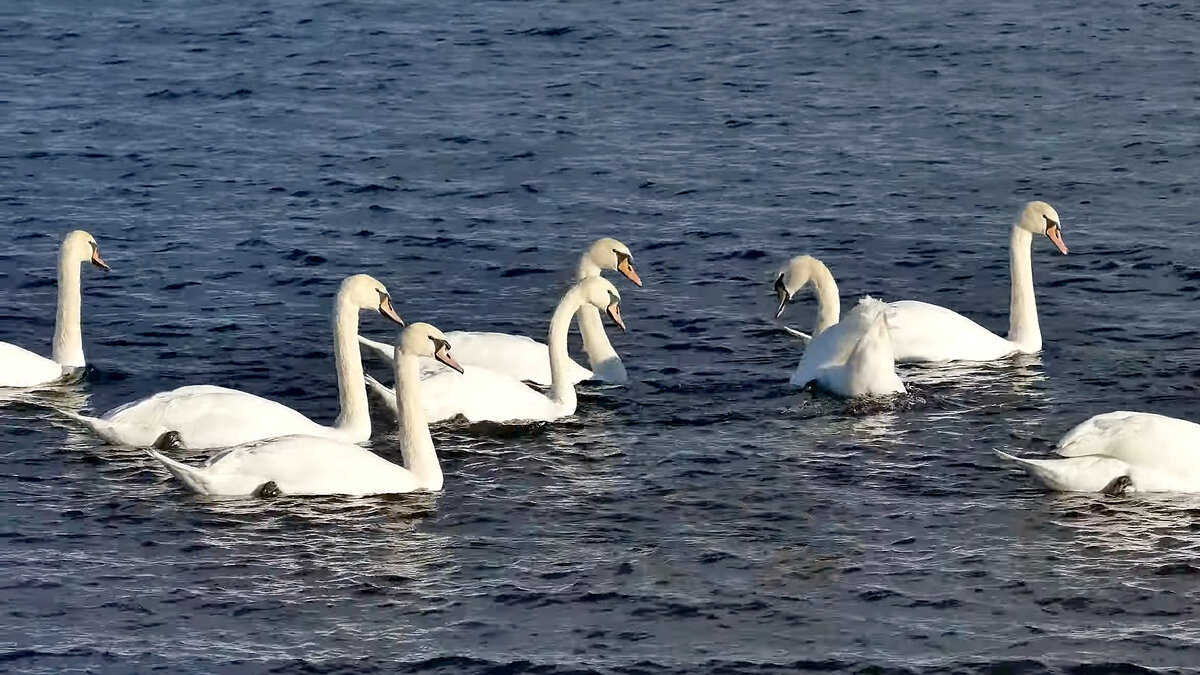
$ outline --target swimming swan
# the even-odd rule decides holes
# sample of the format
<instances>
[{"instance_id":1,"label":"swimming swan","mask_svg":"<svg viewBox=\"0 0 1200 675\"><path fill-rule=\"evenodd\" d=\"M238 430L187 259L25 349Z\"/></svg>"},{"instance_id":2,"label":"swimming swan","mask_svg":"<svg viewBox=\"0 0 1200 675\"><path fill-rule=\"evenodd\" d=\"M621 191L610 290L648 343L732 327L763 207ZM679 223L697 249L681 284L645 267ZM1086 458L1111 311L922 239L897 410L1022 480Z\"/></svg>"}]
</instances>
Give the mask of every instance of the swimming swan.
<instances>
[{"instance_id":1,"label":"swimming swan","mask_svg":"<svg viewBox=\"0 0 1200 675\"><path fill-rule=\"evenodd\" d=\"M456 346L457 359L469 368L480 367L545 386L551 383L548 349L545 344L524 336L490 332L452 331L446 335ZM628 379L624 366L610 343L597 308L586 304L577 313L584 350L588 354L591 371L568 358L568 376L572 383L593 379L614 383L625 383ZM623 243L611 238L602 238L593 243L580 259L576 280L600 275L603 268L618 271L639 287L643 284L633 266L631 252ZM391 358L391 346L359 336L360 343L387 359ZM423 375L428 376L446 370L427 359L423 364Z\"/></svg>"},{"instance_id":2,"label":"swimming swan","mask_svg":"<svg viewBox=\"0 0 1200 675\"><path fill-rule=\"evenodd\" d=\"M1061 237L1061 225L1057 212L1045 202L1033 201L1025 205L1010 234L1011 297L1010 308L1010 327L1007 338L998 336L971 320L946 308L919 301L897 301L888 303L887 321L896 363L994 360L1016 353L1035 353L1041 350L1042 343L1035 302L1031 258L1031 245L1035 234L1046 235L1062 254L1069 252ZM800 286L784 272L776 281L780 312ZM836 284L826 291L834 308L837 304ZM834 322L837 314L830 314Z\"/></svg>"},{"instance_id":3,"label":"swimming swan","mask_svg":"<svg viewBox=\"0 0 1200 675\"><path fill-rule=\"evenodd\" d=\"M567 349L567 334L571 319L578 309L586 304L605 309L613 321L624 330L619 306L620 296L615 287L603 277L593 276L577 282L562 297L551 319L548 338L552 387L548 395L535 390L513 376L481 367L468 367L465 375L447 372L432 376L422 382L422 400L427 418L431 421L446 420L460 414L472 422L549 421L574 414L577 404L576 392L567 372L569 361ZM395 410L395 393L369 377L367 382Z\"/></svg>"},{"instance_id":4,"label":"swimming swan","mask_svg":"<svg viewBox=\"0 0 1200 675\"><path fill-rule=\"evenodd\" d=\"M354 443L368 441L371 430L360 352L356 338L359 310L372 309L398 324L403 325L384 286L369 275L354 275L343 280L336 297L334 316L334 353L338 377L340 413L333 426L321 425L285 405L245 392L212 385L194 385L156 394L115 408L99 418L77 415L67 411L62 412L87 426L109 443L141 447L149 446L167 431L178 431L185 446L195 449L225 447L286 434L305 434Z\"/></svg>"},{"instance_id":5,"label":"swimming swan","mask_svg":"<svg viewBox=\"0 0 1200 675\"><path fill-rule=\"evenodd\" d=\"M395 373L403 401L400 423L403 466L395 464L358 445L341 440L308 436L290 436L236 446L215 455L199 468L173 460L152 449L147 451L172 474L194 492L204 495L361 495L405 493L417 491L439 492L443 486L443 475L420 401L419 357L434 358L461 373L462 369L452 357L447 339L437 328L425 323L415 323L403 331L394 353Z\"/></svg>"},{"instance_id":6,"label":"swimming swan","mask_svg":"<svg viewBox=\"0 0 1200 675\"><path fill-rule=\"evenodd\" d=\"M1067 433L1057 444L1058 459L1025 459L997 451L1002 458L1016 463L1051 489L1061 491L1119 494L1126 492L1200 492L1200 425L1184 420L1151 413L1116 411L1095 416L1083 422Z\"/></svg>"},{"instance_id":7,"label":"swimming swan","mask_svg":"<svg viewBox=\"0 0 1200 675\"><path fill-rule=\"evenodd\" d=\"M57 278L58 302L52 350L52 358L48 359L11 343L0 342L0 387L29 387L56 381L72 370L85 366L81 329L80 265L86 261L105 271L111 269L100 257L95 239L86 232L76 229L65 236L60 248Z\"/></svg>"}]
</instances>

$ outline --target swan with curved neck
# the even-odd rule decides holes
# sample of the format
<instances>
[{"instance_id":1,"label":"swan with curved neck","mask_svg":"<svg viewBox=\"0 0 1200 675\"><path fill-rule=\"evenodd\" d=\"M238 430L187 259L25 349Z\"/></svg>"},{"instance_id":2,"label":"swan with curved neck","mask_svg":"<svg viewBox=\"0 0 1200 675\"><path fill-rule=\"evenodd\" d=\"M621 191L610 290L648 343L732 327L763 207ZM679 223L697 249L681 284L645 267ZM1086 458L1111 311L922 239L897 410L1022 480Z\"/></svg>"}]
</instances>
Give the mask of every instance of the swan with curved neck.
<instances>
[{"instance_id":1,"label":"swan with curved neck","mask_svg":"<svg viewBox=\"0 0 1200 675\"><path fill-rule=\"evenodd\" d=\"M1024 206L1010 233L1011 284L1010 289L1010 327L1007 337L1000 337L966 317L943 307L919 301L893 301L887 305L887 323L896 363L994 360L1016 353L1035 353L1041 350L1042 343L1035 302L1032 272L1031 249L1034 235L1045 235L1063 255L1069 252L1061 237L1061 222L1056 211L1046 202L1032 201ZM790 268L777 277L776 289L780 302L779 313L797 291L811 280L818 291L818 299L828 310L818 322L818 328L832 317L836 323L838 299L836 285L817 270L805 272Z\"/></svg>"},{"instance_id":2,"label":"swan with curved neck","mask_svg":"<svg viewBox=\"0 0 1200 675\"><path fill-rule=\"evenodd\" d=\"M190 490L203 495L362 495L406 493L420 491L437 492L443 488L443 475L421 404L420 358L432 358L462 373L462 368L454 359L446 336L429 324L415 323L403 331L394 353L395 373L402 401L400 421L402 465L395 464L358 445L337 439L297 435L240 445L220 452L199 467L178 462L152 449L147 451Z\"/></svg>"},{"instance_id":3,"label":"swan with curved neck","mask_svg":"<svg viewBox=\"0 0 1200 675\"><path fill-rule=\"evenodd\" d=\"M817 318L813 334L789 383L794 386L805 387L811 383L842 397L890 395L907 391L896 372L887 319L887 304L866 296L842 320L837 286L831 273L821 261L806 255L793 258L786 269L776 280L775 288L780 301L776 315L777 319L783 312L791 296L811 283L818 301ZM788 291L789 282L794 290Z\"/></svg>"},{"instance_id":4,"label":"swan with curved neck","mask_svg":"<svg viewBox=\"0 0 1200 675\"><path fill-rule=\"evenodd\" d=\"M0 342L0 387L31 387L56 381L72 371L86 366L81 333L81 264L88 262L105 271L111 269L100 257L95 239L86 232L77 229L65 236L60 248L57 272L58 302L52 348L52 355L49 359L7 342Z\"/></svg>"},{"instance_id":5,"label":"swan with curved neck","mask_svg":"<svg viewBox=\"0 0 1200 675\"><path fill-rule=\"evenodd\" d=\"M113 409L101 417L87 417L64 411L70 417L86 425L109 443L142 447L149 446L166 431L177 431L189 449L224 447L261 439L290 434L306 434L357 443L369 440L371 428L359 347L356 339L359 311L373 309L397 324L404 324L393 308L390 296L382 284L368 275L354 275L343 280L335 299L334 322L334 351L338 380L340 412L333 426L319 425L291 407L245 392L212 385L192 385L157 394Z\"/></svg>"},{"instance_id":6,"label":"swan with curved neck","mask_svg":"<svg viewBox=\"0 0 1200 675\"><path fill-rule=\"evenodd\" d=\"M615 287L603 277L595 276L578 281L562 297L551 318L548 337L551 385L549 394L544 394L529 387L521 380L507 374L480 367L468 367L465 375L442 373L425 379L422 384L424 395L422 400L429 421L439 421L461 415L472 422L550 421L574 414L577 404L576 392L568 370L570 363L567 347L567 335L572 317L581 306L589 305L605 310L614 323L624 330L619 304L620 296ZM392 408L396 408L395 393L368 377L368 383Z\"/></svg>"},{"instance_id":7,"label":"swan with curved neck","mask_svg":"<svg viewBox=\"0 0 1200 675\"><path fill-rule=\"evenodd\" d=\"M1000 457L1015 464L1053 490L1075 492L1102 492L1108 494L1120 494L1128 492L1200 492L1200 425L1184 420L1151 413L1117 411L1094 416L1079 424L1060 439L1056 447L1059 459L1027 459L996 451Z\"/></svg>"},{"instance_id":8,"label":"swan with curved neck","mask_svg":"<svg viewBox=\"0 0 1200 675\"><path fill-rule=\"evenodd\" d=\"M527 337L493 332L453 331L446 335L454 342L459 361L469 368L481 367L547 387L551 382L547 345ZM624 366L605 333L598 309L585 304L577 314L584 350L588 355L591 371L568 358L568 375L573 383L591 379L624 384L628 379ZM616 239L602 238L593 243L580 258L575 280L599 276L604 269L617 271L639 287L643 284L634 268L630 249ZM391 350L387 344L360 337L360 343L385 359L390 358ZM425 360L422 371L426 376L446 371L431 360Z\"/></svg>"}]
</instances>

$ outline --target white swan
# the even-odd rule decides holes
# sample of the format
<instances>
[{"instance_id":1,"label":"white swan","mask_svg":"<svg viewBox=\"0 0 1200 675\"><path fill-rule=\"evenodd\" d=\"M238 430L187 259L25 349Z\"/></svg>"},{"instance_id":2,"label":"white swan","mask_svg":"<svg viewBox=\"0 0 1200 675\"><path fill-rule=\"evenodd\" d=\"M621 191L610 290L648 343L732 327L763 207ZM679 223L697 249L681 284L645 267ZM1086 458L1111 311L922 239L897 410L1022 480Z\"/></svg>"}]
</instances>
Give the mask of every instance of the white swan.
<instances>
[{"instance_id":1,"label":"white swan","mask_svg":"<svg viewBox=\"0 0 1200 675\"><path fill-rule=\"evenodd\" d=\"M789 382L792 386L803 387L813 383L837 395L845 397L905 393L906 389L896 372L887 322L887 304L866 296L842 319L840 315L840 300L836 283L827 266L815 258L806 255L793 258L774 283L780 302L776 317L780 316L794 294L811 283L818 302L816 325L800 361Z\"/></svg>"},{"instance_id":2,"label":"white swan","mask_svg":"<svg viewBox=\"0 0 1200 675\"><path fill-rule=\"evenodd\" d=\"M551 383L548 347L544 344L524 336L490 332L452 331L446 335L454 342L458 360L470 369L481 367L519 379L545 386ZM569 358L567 364L568 376L572 383L593 379L614 383L626 383L628 378L624 367L606 335L598 309L586 304L577 313L584 350L588 354L591 370L584 368ZM618 271L639 287L642 283L632 264L632 255L628 247L613 238L602 238L593 243L580 259L576 280L600 275L603 268ZM391 346L361 337L360 342L386 359L391 358ZM423 376L446 371L429 359L423 362Z\"/></svg>"},{"instance_id":3,"label":"white swan","mask_svg":"<svg viewBox=\"0 0 1200 675\"><path fill-rule=\"evenodd\" d=\"M95 239L87 232L76 230L67 234L60 247L57 276L58 302L51 358L49 359L7 342L0 342L0 387L29 387L56 381L69 372L86 365L84 356L81 332L81 311L80 266L86 261L105 271L111 269L100 257Z\"/></svg>"},{"instance_id":4,"label":"white swan","mask_svg":"<svg viewBox=\"0 0 1200 675\"><path fill-rule=\"evenodd\" d=\"M482 367L467 367L465 375L447 372L432 376L422 382L422 403L429 421L439 421L462 415L470 422L549 421L574 414L577 403L576 392L566 370L568 364L567 335L572 317L581 306L588 304L605 309L614 322L624 330L619 307L620 295L614 286L603 277L595 276L580 280L563 295L551 319L548 338L552 386L548 395L533 389L516 377ZM394 393L371 378L367 378L369 383L392 408L396 407Z\"/></svg>"},{"instance_id":5,"label":"white swan","mask_svg":"<svg viewBox=\"0 0 1200 675\"><path fill-rule=\"evenodd\" d=\"M1078 492L1104 492L1115 495L1126 491L1147 492L1200 492L1200 425L1188 421L1151 413L1116 411L1095 416L1083 422L1067 433L1057 444L1058 459L1025 459L997 451L1002 458L1014 462L1054 490Z\"/></svg>"},{"instance_id":6,"label":"white swan","mask_svg":"<svg viewBox=\"0 0 1200 675\"><path fill-rule=\"evenodd\" d=\"M420 402L419 357L432 357L461 372L461 367L454 361L445 335L429 324L415 323L403 331L394 355L395 373L401 393L401 452L404 466L395 464L358 445L336 439L307 436L290 436L236 446L211 457L202 467L195 467L173 460L152 449L147 451L179 480L196 493L207 495L360 495L405 493L417 491L441 491L444 477Z\"/></svg>"},{"instance_id":7,"label":"white swan","mask_svg":"<svg viewBox=\"0 0 1200 675\"><path fill-rule=\"evenodd\" d=\"M1041 350L1042 343L1036 308L1032 274L1031 251L1033 234L1046 235L1063 255L1069 251L1061 239L1061 225L1057 212L1045 202L1035 201L1026 204L1011 230L1010 241L1011 286L1010 327L1007 337L1000 337L966 317L943 307L919 301L897 301L888 303L887 321L896 363L994 360L1016 353L1035 353ZM777 280L776 288L780 301L780 311L800 286L784 272ZM831 292L836 299L836 285Z\"/></svg>"},{"instance_id":8,"label":"white swan","mask_svg":"<svg viewBox=\"0 0 1200 675\"><path fill-rule=\"evenodd\" d=\"M340 414L332 427L318 424L292 408L259 396L218 386L194 385L156 394L115 408L99 418L61 412L84 424L110 443L146 448L167 431L178 431L185 445L193 449L225 447L286 434L303 434L359 443L369 439L371 429L359 347L356 339L359 310L372 309L402 326L384 286L369 275L354 275L343 280L336 297L334 316L334 350L338 379Z\"/></svg>"}]
</instances>

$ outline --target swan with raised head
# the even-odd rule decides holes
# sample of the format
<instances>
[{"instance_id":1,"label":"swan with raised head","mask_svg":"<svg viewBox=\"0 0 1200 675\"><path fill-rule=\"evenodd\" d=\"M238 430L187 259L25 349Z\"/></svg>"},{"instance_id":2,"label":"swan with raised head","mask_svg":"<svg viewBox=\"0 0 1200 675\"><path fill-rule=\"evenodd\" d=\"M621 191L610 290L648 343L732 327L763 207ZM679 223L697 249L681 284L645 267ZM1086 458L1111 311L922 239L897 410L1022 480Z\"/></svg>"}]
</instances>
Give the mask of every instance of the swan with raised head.
<instances>
[{"instance_id":1,"label":"swan with raised head","mask_svg":"<svg viewBox=\"0 0 1200 675\"><path fill-rule=\"evenodd\" d=\"M996 360L1015 353L1035 353L1041 350L1042 342L1035 301L1032 272L1031 249L1034 235L1045 235L1063 255L1069 252L1061 237L1061 222L1056 211L1046 202L1032 201L1024 206L1010 233L1011 292L1010 297L1010 326L1007 337L998 336L975 322L947 308L919 301L896 301L888 303L887 322L896 363ZM786 270L776 280L776 290L780 300L779 313L805 280L799 277L790 277ZM824 291L817 284L819 300L823 291L830 305L829 317L836 323L837 289L829 276Z\"/></svg>"},{"instance_id":2,"label":"swan with raised head","mask_svg":"<svg viewBox=\"0 0 1200 675\"><path fill-rule=\"evenodd\" d=\"M550 369L552 374L550 392L545 394L535 390L516 377L482 367L468 367L465 375L446 372L427 378L422 383L422 403L429 421L440 421L461 415L471 422L550 421L571 415L576 411L577 401L574 384L568 375L567 335L572 317L585 303L603 309L621 329L625 329L619 308L620 295L614 286L601 276L592 276L577 282L564 294L552 316L548 336ZM394 392L369 377L368 382L392 408L396 408Z\"/></svg>"},{"instance_id":3,"label":"swan with raised head","mask_svg":"<svg viewBox=\"0 0 1200 675\"><path fill-rule=\"evenodd\" d=\"M552 382L547 345L527 337L493 332L453 331L446 335L455 343L458 360L469 368L482 367L523 380L546 386ZM567 364L568 376L573 383L591 379L614 383L626 383L628 378L623 364L610 343L597 308L585 304L577 314L584 350L588 355L591 371L569 358ZM582 256L577 269L576 281L599 275L604 268L617 271L639 287L643 284L634 268L629 248L616 239L602 238L593 243ZM359 341L385 359L391 357L391 347L361 336ZM446 371L430 359L423 362L423 375Z\"/></svg>"},{"instance_id":4,"label":"swan with raised head","mask_svg":"<svg viewBox=\"0 0 1200 675\"><path fill-rule=\"evenodd\" d=\"M887 323L887 304L867 296L841 320L837 287L832 275L824 264L811 256L799 256L790 261L788 268L776 281L777 291L784 283L785 278L794 283L797 292L811 282L818 300L817 321L810 340L789 382L792 386L805 387L811 383L842 397L887 395L906 392L905 387L896 372ZM781 314L794 291L782 298L777 317Z\"/></svg>"},{"instance_id":5,"label":"swan with raised head","mask_svg":"<svg viewBox=\"0 0 1200 675\"><path fill-rule=\"evenodd\" d=\"M359 346L356 338L360 310L375 310L395 323L403 325L383 284L368 275L354 275L343 280L336 296L334 315L334 347L339 393L340 414L332 426L320 425L289 406L249 393L212 385L191 385L160 393L115 408L101 417L90 417L62 411L68 416L84 424L109 443L141 447L149 446L167 431L177 431L187 447L196 449L222 447L288 434L305 434L358 444L369 439L371 427Z\"/></svg>"},{"instance_id":6,"label":"swan with raised head","mask_svg":"<svg viewBox=\"0 0 1200 675\"><path fill-rule=\"evenodd\" d=\"M197 467L173 460L152 449L147 451L190 490L203 495L361 495L406 493L418 491L440 492L443 485L443 475L420 401L421 390L419 358L433 358L453 369L463 372L452 356L446 336L428 323L415 323L403 331L394 353L395 373L402 399L400 422L402 467L358 445L341 440L300 435L278 438L236 446L214 455L203 466Z\"/></svg>"},{"instance_id":7,"label":"swan with raised head","mask_svg":"<svg viewBox=\"0 0 1200 675\"><path fill-rule=\"evenodd\" d=\"M1079 424L1059 440L1056 449L1061 459L1027 459L996 451L1002 458L1014 462L1053 490L1076 492L1101 492L1116 494L1130 491L1143 492L1200 492L1200 425L1184 420L1152 413L1117 411L1094 416Z\"/></svg>"},{"instance_id":8,"label":"swan with raised head","mask_svg":"<svg viewBox=\"0 0 1200 675\"><path fill-rule=\"evenodd\" d=\"M107 272L110 268L100 257L95 239L85 231L75 230L66 235L60 247L57 275L58 300L51 359L7 342L0 342L0 387L30 387L52 382L77 369L85 366L81 329L81 291L80 268L82 263L89 262Z\"/></svg>"}]
</instances>

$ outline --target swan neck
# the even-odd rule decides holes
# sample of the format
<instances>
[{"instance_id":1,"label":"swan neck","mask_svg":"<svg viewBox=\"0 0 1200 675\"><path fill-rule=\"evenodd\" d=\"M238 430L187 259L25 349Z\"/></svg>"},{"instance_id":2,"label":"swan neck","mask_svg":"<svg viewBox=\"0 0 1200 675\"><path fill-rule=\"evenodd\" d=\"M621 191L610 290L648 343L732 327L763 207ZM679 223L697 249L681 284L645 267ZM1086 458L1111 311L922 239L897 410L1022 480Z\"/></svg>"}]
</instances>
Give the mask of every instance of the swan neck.
<instances>
[{"instance_id":1,"label":"swan neck","mask_svg":"<svg viewBox=\"0 0 1200 675\"><path fill-rule=\"evenodd\" d=\"M81 367L85 365L81 331L81 313L80 262L70 259L64 246L60 254L58 266L58 296L55 329L52 350L52 359L64 367Z\"/></svg>"},{"instance_id":2,"label":"swan neck","mask_svg":"<svg viewBox=\"0 0 1200 675\"><path fill-rule=\"evenodd\" d=\"M818 304L817 321L813 331L814 337L840 321L840 297L838 287L829 269L822 263L816 261L813 267L811 279Z\"/></svg>"},{"instance_id":3,"label":"swan neck","mask_svg":"<svg viewBox=\"0 0 1200 675\"><path fill-rule=\"evenodd\" d=\"M574 412L576 405L576 392L570 378L569 366L570 362L567 341L571 318L583 304L579 297L579 287L577 286L566 293L560 301L551 319L547 341L549 351L552 386L552 396L557 402Z\"/></svg>"},{"instance_id":4,"label":"swan neck","mask_svg":"<svg viewBox=\"0 0 1200 675\"><path fill-rule=\"evenodd\" d=\"M581 257L577 268L576 281L579 281L588 278L601 275L601 267L592 260L589 253L585 252Z\"/></svg>"},{"instance_id":5,"label":"swan neck","mask_svg":"<svg viewBox=\"0 0 1200 675\"><path fill-rule=\"evenodd\" d=\"M584 349L588 356L590 368L594 373L612 369L621 366L620 359L611 344L604 327L602 317L599 309L589 304L581 305L576 314L578 321Z\"/></svg>"},{"instance_id":6,"label":"swan neck","mask_svg":"<svg viewBox=\"0 0 1200 675\"><path fill-rule=\"evenodd\" d=\"M401 452L405 468L417 476L424 488L433 491L441 490L443 483L443 475L420 399L420 365L418 357L398 351L395 366L397 403L401 430Z\"/></svg>"},{"instance_id":7,"label":"swan neck","mask_svg":"<svg viewBox=\"0 0 1200 675\"><path fill-rule=\"evenodd\" d=\"M1032 234L1022 228L1014 226L1011 233L1010 248L1011 283L1009 341L1015 343L1021 351L1032 353L1040 350L1042 342L1034 292L1031 255Z\"/></svg>"},{"instance_id":8,"label":"swan neck","mask_svg":"<svg viewBox=\"0 0 1200 675\"><path fill-rule=\"evenodd\" d=\"M366 441L370 436L370 419L358 335L359 308L339 294L335 304L333 327L334 337L334 355L338 384L340 413L333 426L355 442Z\"/></svg>"}]
</instances>

